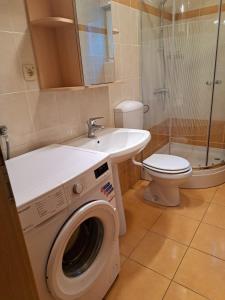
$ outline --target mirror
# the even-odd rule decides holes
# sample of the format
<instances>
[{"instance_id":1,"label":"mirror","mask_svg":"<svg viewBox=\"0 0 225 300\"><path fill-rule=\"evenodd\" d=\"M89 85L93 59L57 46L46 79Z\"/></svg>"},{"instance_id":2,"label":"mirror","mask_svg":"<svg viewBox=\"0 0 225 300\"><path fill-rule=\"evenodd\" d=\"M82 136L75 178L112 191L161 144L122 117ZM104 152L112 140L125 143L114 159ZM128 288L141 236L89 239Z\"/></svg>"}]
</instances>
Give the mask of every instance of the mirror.
<instances>
[{"instance_id":1,"label":"mirror","mask_svg":"<svg viewBox=\"0 0 225 300\"><path fill-rule=\"evenodd\" d=\"M113 37L111 1L105 0L74 0L76 8L79 31L83 69L85 85L95 85L113 82L115 79L114 48Z\"/></svg>"}]
</instances>

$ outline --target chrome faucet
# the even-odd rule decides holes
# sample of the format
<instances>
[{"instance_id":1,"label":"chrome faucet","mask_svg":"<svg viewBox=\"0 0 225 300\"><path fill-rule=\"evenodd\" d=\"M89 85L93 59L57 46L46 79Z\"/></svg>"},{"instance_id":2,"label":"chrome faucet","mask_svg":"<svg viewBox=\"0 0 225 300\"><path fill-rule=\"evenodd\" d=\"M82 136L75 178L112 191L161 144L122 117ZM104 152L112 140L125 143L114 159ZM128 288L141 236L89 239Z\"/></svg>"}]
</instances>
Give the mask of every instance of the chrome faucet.
<instances>
[{"instance_id":1,"label":"chrome faucet","mask_svg":"<svg viewBox=\"0 0 225 300\"><path fill-rule=\"evenodd\" d=\"M95 138L96 136L95 137L95 132L100 129L104 129L104 126L100 125L98 125L96 124L96 120L105 118L103 117L92 117L94 118L90 118L87 122L88 128L88 137L91 138Z\"/></svg>"}]
</instances>

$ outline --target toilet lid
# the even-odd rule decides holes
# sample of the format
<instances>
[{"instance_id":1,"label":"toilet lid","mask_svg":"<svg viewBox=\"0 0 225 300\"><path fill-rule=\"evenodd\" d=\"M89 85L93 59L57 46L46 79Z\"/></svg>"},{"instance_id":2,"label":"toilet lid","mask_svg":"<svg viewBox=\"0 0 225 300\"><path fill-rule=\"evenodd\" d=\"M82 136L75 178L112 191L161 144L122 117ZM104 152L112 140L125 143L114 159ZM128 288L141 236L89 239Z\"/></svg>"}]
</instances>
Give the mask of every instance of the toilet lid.
<instances>
[{"instance_id":1,"label":"toilet lid","mask_svg":"<svg viewBox=\"0 0 225 300\"><path fill-rule=\"evenodd\" d=\"M143 163L146 167L156 171L165 172L173 172L171 173L180 172L184 172L190 170L191 167L189 162L185 159L184 158L172 155L160 154L153 154L145 160L144 161Z\"/></svg>"}]
</instances>

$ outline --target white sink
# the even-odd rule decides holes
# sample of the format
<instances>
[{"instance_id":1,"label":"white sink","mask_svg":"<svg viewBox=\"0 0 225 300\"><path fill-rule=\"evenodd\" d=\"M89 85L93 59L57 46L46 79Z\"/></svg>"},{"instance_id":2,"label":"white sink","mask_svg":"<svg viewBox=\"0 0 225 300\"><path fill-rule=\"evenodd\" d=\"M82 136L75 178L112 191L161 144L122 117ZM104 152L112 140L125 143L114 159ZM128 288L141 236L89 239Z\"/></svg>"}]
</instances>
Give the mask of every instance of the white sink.
<instances>
[{"instance_id":1,"label":"white sink","mask_svg":"<svg viewBox=\"0 0 225 300\"><path fill-rule=\"evenodd\" d=\"M128 159L132 157L145 147L151 139L150 131L131 129L123 129L109 128L107 129L99 130L96 134L96 138L91 139L85 136L80 137L66 142L66 145L68 145L88 149L103 152L110 154L112 165L114 187L116 198L117 208L119 213L120 227L120 235L124 235L126 232L126 223L124 210L121 191L119 178L118 171L118 163Z\"/></svg>"},{"instance_id":2,"label":"white sink","mask_svg":"<svg viewBox=\"0 0 225 300\"><path fill-rule=\"evenodd\" d=\"M151 136L149 131L144 130L126 129L109 128L107 129L99 130L96 134L96 138L92 139L85 136L80 137L76 139L68 141L66 144L69 145L98 151L103 152L110 154L111 159L112 163L117 163L123 161L132 157L136 153L145 147L150 140Z\"/></svg>"}]
</instances>

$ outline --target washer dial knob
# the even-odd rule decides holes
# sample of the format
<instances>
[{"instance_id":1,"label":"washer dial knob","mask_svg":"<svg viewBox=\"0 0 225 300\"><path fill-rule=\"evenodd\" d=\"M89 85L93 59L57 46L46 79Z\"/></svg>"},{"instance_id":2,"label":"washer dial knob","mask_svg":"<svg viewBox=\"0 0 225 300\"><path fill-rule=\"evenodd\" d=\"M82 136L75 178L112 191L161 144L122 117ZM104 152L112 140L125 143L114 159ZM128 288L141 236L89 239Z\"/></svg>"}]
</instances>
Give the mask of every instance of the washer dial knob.
<instances>
[{"instance_id":1,"label":"washer dial knob","mask_svg":"<svg viewBox=\"0 0 225 300\"><path fill-rule=\"evenodd\" d=\"M83 185L84 184L79 183L75 183L77 184L74 184L73 188L73 192L76 194L81 194L82 193L84 188Z\"/></svg>"}]
</instances>

